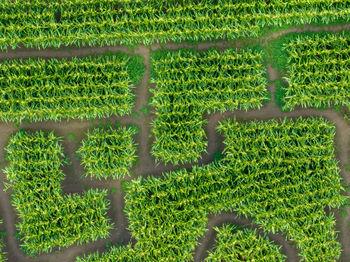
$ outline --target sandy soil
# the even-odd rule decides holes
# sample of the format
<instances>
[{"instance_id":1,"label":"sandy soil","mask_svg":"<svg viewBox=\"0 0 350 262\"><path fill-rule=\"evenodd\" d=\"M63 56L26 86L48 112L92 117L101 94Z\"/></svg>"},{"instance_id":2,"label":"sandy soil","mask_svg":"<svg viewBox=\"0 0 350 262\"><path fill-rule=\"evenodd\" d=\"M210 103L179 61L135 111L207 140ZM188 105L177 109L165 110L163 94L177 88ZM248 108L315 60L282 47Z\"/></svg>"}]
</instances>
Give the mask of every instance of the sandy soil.
<instances>
[{"instance_id":1,"label":"sandy soil","mask_svg":"<svg viewBox=\"0 0 350 262\"><path fill-rule=\"evenodd\" d=\"M108 214L115 226L110 238L81 246L75 245L50 254L41 255L35 259L28 258L19 248L19 242L16 238L16 224L18 220L17 214L11 204L10 199L11 190L4 192L2 182L6 182L4 173L0 169L0 217L5 221L0 230L8 231L5 240L8 261L40 261L65 262L73 261L76 256L96 251L104 251L108 241L114 244L127 244L130 240L130 233L128 229L128 219L122 211L124 207L124 193L121 188L121 181L107 180L96 180L86 179L82 177L84 170L75 156L75 152L88 129L99 123L96 119L93 124L88 121L37 122L27 125L23 124L18 128L11 124L0 123L0 161L3 169L8 163L4 159L6 145L10 135L22 128L30 130L54 130L55 134L64 138L63 144L65 153L71 160L71 164L63 168L66 178L62 184L65 193L80 193L89 188L117 188L117 193L107 196L111 202L111 208ZM80 57L88 55L103 54L107 51L120 51L130 54L137 54L142 56L145 60L146 71L140 83L134 91L136 95L136 100L134 111L139 113L139 117L113 117L109 119L113 124L117 119L123 125L135 124L142 130L135 138L137 142L139 161L132 170L132 176L124 180L130 180L140 176L146 177L150 175L159 176L164 172L180 168L169 164L156 163L150 152L153 141L151 134L151 123L155 115L151 113L144 115L138 111L147 104L151 95L148 88L152 85L149 82L150 73L149 68L150 52L163 48L172 49L187 47L203 50L215 46L222 49L233 47L242 48L248 43L259 43L266 45L272 40L290 32L318 31L322 30L333 31L350 30L350 25L337 26L316 27L306 26L275 32L258 39L251 39L244 41L218 41L214 43L207 42L194 45L185 43L181 44L154 45L150 47L141 46L135 49L117 46L109 47L90 47L74 48L70 47L40 50L21 48L14 51L0 52L0 60L15 58L27 58L32 56L47 58L59 58L76 56ZM228 112L223 114L219 113L203 116L209 121L205 128L208 139L207 153L203 153L202 158L198 163L200 165L210 163L213 159L214 153L223 151L223 138L215 131L218 121L234 116L238 119L254 119L265 120L273 118L308 116L322 116L336 123L337 131L335 141L337 150L336 154L341 170L341 174L346 184L350 186L350 172L345 172L344 165L349 164L350 153L349 144L350 125L343 118L343 114L331 110L297 109L291 112L283 112L276 106L272 94L272 101L268 103L260 110L246 112L242 111ZM211 227L230 222L254 228L250 220L240 218L233 214L223 213L215 216L209 215L208 231L202 239L195 252L195 261L200 261L206 257L207 250L211 248L215 240L215 233ZM337 220L336 228L339 232L339 239L344 249L340 261L350 261L350 208L347 207L347 217L342 217L339 211L335 212ZM288 261L299 261L298 251L293 243L285 240L285 236L278 234L273 235L269 234L270 239L283 246L282 252L288 256ZM268 68L270 82L281 78L280 73L272 68L270 62ZM76 136L76 141L71 141L66 137L70 132ZM273 93L276 87L272 84L267 87ZM180 167L191 168L190 163ZM261 230L257 231L262 234Z\"/></svg>"}]
</instances>

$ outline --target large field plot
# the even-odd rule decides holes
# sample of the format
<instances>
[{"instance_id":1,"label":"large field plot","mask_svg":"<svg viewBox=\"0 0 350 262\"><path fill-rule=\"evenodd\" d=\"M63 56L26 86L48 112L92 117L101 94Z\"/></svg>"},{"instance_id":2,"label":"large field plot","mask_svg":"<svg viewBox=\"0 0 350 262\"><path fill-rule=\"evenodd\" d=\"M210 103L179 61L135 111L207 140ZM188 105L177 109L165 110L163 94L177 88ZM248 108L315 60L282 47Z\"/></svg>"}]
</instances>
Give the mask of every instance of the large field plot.
<instances>
[{"instance_id":1,"label":"large field plot","mask_svg":"<svg viewBox=\"0 0 350 262\"><path fill-rule=\"evenodd\" d=\"M253 261L350 262L350 115L349 39L350 0L314 0L308 1L286 0L217 0L200 1L88 0L34 1L3 0L0 6L0 261L46 262Z\"/></svg>"}]
</instances>

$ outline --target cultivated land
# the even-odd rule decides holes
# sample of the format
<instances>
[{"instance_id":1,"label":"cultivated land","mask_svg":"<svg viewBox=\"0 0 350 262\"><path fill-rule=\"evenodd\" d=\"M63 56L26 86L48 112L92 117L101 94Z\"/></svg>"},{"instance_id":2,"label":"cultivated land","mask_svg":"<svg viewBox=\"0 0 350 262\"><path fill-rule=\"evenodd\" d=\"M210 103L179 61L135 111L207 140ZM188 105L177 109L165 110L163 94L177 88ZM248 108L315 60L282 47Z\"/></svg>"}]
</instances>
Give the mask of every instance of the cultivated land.
<instances>
[{"instance_id":1,"label":"cultivated land","mask_svg":"<svg viewBox=\"0 0 350 262\"><path fill-rule=\"evenodd\" d=\"M66 176L61 184L64 194L73 193L82 193L91 188L106 189L110 192L107 197L112 204L107 214L116 229L110 230L111 236L104 240L98 240L86 245L74 245L57 252L41 255L34 259L27 256L19 249L21 242L16 239L16 225L20 220L10 201L12 190L3 191L3 183L0 184L0 203L2 224L1 229L7 232L4 240L6 256L9 261L74 261L77 256L97 251L101 252L106 250L106 244L125 245L131 240L128 217L123 211L125 204L125 193L122 188L122 181L128 181L141 177L145 178L149 176L161 177L163 172L174 171L182 167L191 170L191 164L173 166L172 164L165 165L161 162L157 164L151 153L154 140L152 136L151 123L156 117L151 107L148 114L141 113L142 108L148 105L151 95L150 88L156 88L150 81L150 53L162 49L176 50L189 47L201 52L213 47L223 50L230 48L242 48L249 44L260 44L264 47L268 47L273 40L290 32L321 31L330 31L337 32L350 29L350 25L333 25L335 26L317 27L306 26L271 33L266 36L256 39L229 41L206 42L198 44L180 43L171 43L163 45L139 46L134 49L120 46L75 48L71 47L62 47L58 49L47 49L41 50L22 48L0 53L0 60L35 57L48 58L65 58L104 54L108 51L112 52L121 51L127 54L141 56L146 69L140 82L132 91L135 95L135 105L132 111L139 114L120 117L113 116L102 120L106 124L109 120L113 125L117 120L123 126L135 125L140 129L139 133L133 136L137 145L137 151L138 161L131 170L131 175L121 180L101 180L84 178L86 172L75 154L81 144L81 140L86 139L87 130L93 131L93 126L99 125L99 121L75 120L56 122L39 122L27 124L23 123L18 126L4 123L0 123L0 161L3 167L8 166L9 162L5 160L5 150L11 137L22 128L29 131L54 131L54 135L63 137L62 147L64 154L70 159L71 164L63 166L62 170ZM306 117L322 117L334 123L335 129L335 156L339 162L340 174L346 185L350 185L350 172L346 170L346 166L350 164L350 123L344 120L344 114L349 112L343 108L340 112L331 109L321 110L296 108L290 112L283 112L276 104L273 93L277 90L275 80L282 80L281 72L277 70L271 59L265 61L269 80L267 87L272 94L270 102L264 103L260 110L251 110L247 112L239 110L232 112L205 114L203 116L208 122L204 127L208 142L206 153L202 153L197 165L205 165L214 161L215 154L224 150L224 137L216 129L218 125L226 119L235 117L239 122L254 120L266 121L272 119L288 117L295 119L301 116ZM216 233L213 227L220 227L225 223L229 223L256 229L260 237L264 235L262 230L253 223L251 218L240 217L236 212L221 211L220 213L207 215L208 221L206 225L208 230L200 239L194 251L194 261L201 261L207 257L207 251L214 247L216 240ZM335 213L336 223L335 229L339 232L338 238L343 250L340 257L340 261L350 261L350 208L346 207L346 216L342 216L339 209L331 210ZM268 233L268 238L276 244L282 246L281 253L287 256L287 261L298 261L300 251L293 242L284 240L286 235L279 232L275 234ZM2 169L0 182L8 182Z\"/></svg>"}]
</instances>

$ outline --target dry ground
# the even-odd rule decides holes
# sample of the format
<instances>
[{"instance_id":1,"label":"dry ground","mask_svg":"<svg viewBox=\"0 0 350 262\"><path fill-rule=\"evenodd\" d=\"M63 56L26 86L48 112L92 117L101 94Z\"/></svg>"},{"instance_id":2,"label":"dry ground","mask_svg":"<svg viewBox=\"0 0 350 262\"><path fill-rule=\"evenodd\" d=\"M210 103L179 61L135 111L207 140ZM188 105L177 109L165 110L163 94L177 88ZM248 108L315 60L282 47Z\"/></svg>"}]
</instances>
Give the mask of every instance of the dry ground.
<instances>
[{"instance_id":1,"label":"dry ground","mask_svg":"<svg viewBox=\"0 0 350 262\"><path fill-rule=\"evenodd\" d=\"M23 124L18 128L11 124L0 123L0 155L1 169L8 164L4 159L5 149L10 135L15 133L21 128L32 130L54 130L56 135L64 137L64 153L71 159L72 164L63 168L66 178L62 184L65 193L80 193L88 188L117 188L117 193L107 196L111 201L111 208L108 215L114 223L116 229L112 231L109 239L101 240L85 245L64 248L60 251L40 256L35 259L29 258L23 254L19 248L19 243L15 236L18 217L10 201L10 192L3 192L4 173L0 170L0 217L5 221L0 230L6 231L5 243L8 261L12 262L23 261L40 261L65 262L74 261L75 257L86 253L105 250L106 243L125 244L130 241L130 233L127 229L128 225L128 219L122 211L124 206L124 194L121 188L121 181L100 181L81 178L84 171L74 154L88 129L93 125L88 121L63 121L59 123L51 122L40 122L27 125ZM290 32L318 31L322 30L331 31L350 30L350 25L318 27L305 26L272 33L262 38L243 41L220 41L213 43L207 42L196 45L171 43L164 46L154 45L149 48L144 46L133 49L118 46L108 47L90 47L76 48L68 47L57 49L38 50L22 48L12 51L0 52L0 60L8 58L27 58L32 56L47 58L59 58L76 56L80 57L92 54L103 54L107 51L122 51L129 54L137 54L142 56L145 60L146 71L142 80L134 91L136 95L136 104L133 112L138 112L142 107L147 105L150 95L149 70L150 52L161 48L174 49L185 47L204 49L215 46L222 49L230 47L242 47L248 43L259 43L266 45L272 40ZM349 143L350 125L343 118L343 113L329 110L297 109L291 112L280 112L273 99L260 110L245 112L241 111L229 112L222 114L213 114L206 116L208 123L205 128L208 139L207 153L202 155L199 165L210 163L213 159L214 153L223 151L222 137L216 133L215 129L219 121L234 116L238 119L256 119L265 120L273 118L307 116L322 116L336 123L337 131L335 141L341 174L348 186L350 182L350 172L344 171L344 166L350 163ZM132 177L126 179L130 180L140 176L160 176L163 172L180 168L170 165L156 164L150 152L153 139L151 135L151 122L154 117L152 113L145 115L140 112L139 117L110 117L112 123L117 120L123 125L134 124L140 128L141 132L136 136L139 160L134 168ZM195 261L200 261L206 257L206 251L211 248L215 240L215 233L211 227L230 222L255 228L250 219L242 219L233 214L222 213L221 215L209 216L208 231L202 239L195 252ZM334 211L336 215L340 241L344 250L341 257L340 261L350 261L350 208L347 208L347 216L341 217L338 211ZM299 261L298 251L294 243L285 240L284 236L280 234L270 235L268 236L283 247L282 252L288 256L288 261ZM270 82L281 78L280 73L273 69L272 64L268 61L268 69ZM66 137L70 132L76 136L76 141L71 141ZM273 94L275 88L274 83L267 86ZM93 124L99 124L96 119ZM190 168L190 164L183 167Z\"/></svg>"}]
</instances>

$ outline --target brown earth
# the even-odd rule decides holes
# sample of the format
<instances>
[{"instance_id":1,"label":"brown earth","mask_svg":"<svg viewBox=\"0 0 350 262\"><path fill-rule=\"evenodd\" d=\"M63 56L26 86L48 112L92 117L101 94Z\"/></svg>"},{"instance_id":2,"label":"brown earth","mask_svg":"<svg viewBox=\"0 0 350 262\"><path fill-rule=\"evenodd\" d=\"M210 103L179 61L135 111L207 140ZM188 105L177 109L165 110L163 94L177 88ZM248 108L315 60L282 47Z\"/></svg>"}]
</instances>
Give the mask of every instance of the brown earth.
<instances>
[{"instance_id":1,"label":"brown earth","mask_svg":"<svg viewBox=\"0 0 350 262\"><path fill-rule=\"evenodd\" d=\"M111 208L108 215L114 224L116 229L112 230L110 238L85 245L75 245L50 254L41 255L35 259L27 257L19 248L19 242L16 238L16 225L18 218L14 208L11 204L10 199L11 190L3 192L3 182L7 182L2 169L0 177L0 217L5 221L0 229L6 231L5 243L8 261L41 261L64 262L74 261L75 257L98 250L105 251L107 242L124 245L130 241L130 233L128 229L128 219L122 211L124 207L124 194L121 188L121 181L107 180L100 181L82 177L84 170L75 156L75 152L88 129L99 123L96 119L93 124L88 121L37 122L28 125L23 124L18 128L11 124L0 123L0 160L3 169L8 163L4 159L6 146L10 135L22 128L30 130L54 130L55 134L63 137L64 152L70 159L72 164L63 168L66 178L62 184L65 193L80 193L89 188L117 188L117 193L107 196L111 202ZM135 49L117 46L109 47L84 47L80 48L66 47L58 49L51 49L39 50L23 48L0 53L0 61L4 59L15 59L32 57L57 58L103 54L107 51L113 52L120 51L130 54L137 54L142 56L145 60L146 71L140 83L134 91L136 95L136 100L134 111L140 113L138 118L132 116L108 118L113 123L118 120L122 125L136 124L141 131L136 137L139 160L132 171L133 175L124 180L130 180L140 176L145 177L149 175L160 176L164 172L177 169L181 167L190 168L190 164L175 167L169 164L156 163L150 152L153 139L151 135L151 124L154 114L150 113L145 115L139 112L142 107L147 105L151 95L148 88L152 85L149 83L150 73L149 69L150 57L150 52L163 48L170 49L186 48L207 49L214 46L223 49L230 47L242 48L248 43L260 43L265 46L272 40L290 32L321 31L319 30L332 31L350 30L350 25L341 25L321 27L305 26L271 33L258 39L250 39L246 41L218 41L214 43L207 42L196 45L186 43L182 44L170 43L164 46L156 45L149 47L141 46ZM260 110L246 112L242 111L229 112L221 114L217 113L204 116L209 122L205 128L208 139L207 153L203 153L202 158L198 163L200 165L210 163L213 159L214 153L223 151L223 139L215 130L218 122L228 117L233 117L250 120L254 119L265 120L273 118L308 116L322 116L334 122L336 126L336 133L335 144L337 149L336 156L339 161L339 166L346 185L350 185L350 172L344 170L344 166L349 164L349 143L350 125L344 120L342 112L335 112L331 110L297 109L291 112L281 112L280 108L276 106L272 94L272 101L268 103ZM209 215L208 231L201 239L195 253L195 261L202 261L215 241L215 231L211 228L228 222L247 226L251 228L258 228L248 219L244 219L233 214L223 213L215 216ZM339 239L344 250L339 261L350 261L350 209L348 206L346 216L342 217L339 211L335 211L337 222L336 228L339 232ZM288 261L299 261L298 251L293 243L285 240L285 236L278 234L267 234L273 241L283 246L282 252L288 256ZM268 73L271 82L282 77L280 73L273 69L269 60ZM71 133L77 137L73 142L66 137ZM273 94L275 90L274 84L270 84L269 89ZM259 228L258 233L264 233Z\"/></svg>"}]
</instances>

